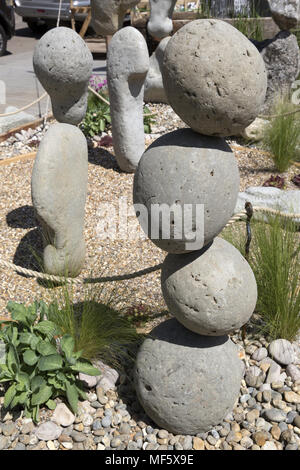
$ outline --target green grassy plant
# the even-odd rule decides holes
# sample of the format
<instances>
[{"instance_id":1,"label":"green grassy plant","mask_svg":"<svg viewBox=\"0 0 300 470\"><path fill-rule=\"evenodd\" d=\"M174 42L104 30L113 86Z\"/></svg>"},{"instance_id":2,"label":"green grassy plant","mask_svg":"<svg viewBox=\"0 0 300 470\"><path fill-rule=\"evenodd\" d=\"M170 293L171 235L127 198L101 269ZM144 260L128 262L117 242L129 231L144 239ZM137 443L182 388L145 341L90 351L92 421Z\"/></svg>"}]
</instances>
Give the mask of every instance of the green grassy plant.
<instances>
[{"instance_id":1,"label":"green grassy plant","mask_svg":"<svg viewBox=\"0 0 300 470\"><path fill-rule=\"evenodd\" d=\"M291 164L293 160L299 160L300 156L300 118L299 113L296 113L283 116L282 114L288 113L294 111L296 108L294 104L289 100L287 96L280 96L276 101L274 106L271 111L271 115L276 115L277 117L272 118L269 125L266 128L263 142L265 147L269 150L273 157L274 163L279 172L283 172L287 170Z\"/></svg>"},{"instance_id":2,"label":"green grassy plant","mask_svg":"<svg viewBox=\"0 0 300 470\"><path fill-rule=\"evenodd\" d=\"M273 216L266 222L252 222L252 240L249 261L257 281L258 291L257 313L263 318L263 330L271 339L284 338L292 341L300 330L300 238L295 225L291 220ZM224 231L222 236L240 250L243 255L245 254L245 228L240 223L238 228L234 226Z\"/></svg>"}]
</instances>

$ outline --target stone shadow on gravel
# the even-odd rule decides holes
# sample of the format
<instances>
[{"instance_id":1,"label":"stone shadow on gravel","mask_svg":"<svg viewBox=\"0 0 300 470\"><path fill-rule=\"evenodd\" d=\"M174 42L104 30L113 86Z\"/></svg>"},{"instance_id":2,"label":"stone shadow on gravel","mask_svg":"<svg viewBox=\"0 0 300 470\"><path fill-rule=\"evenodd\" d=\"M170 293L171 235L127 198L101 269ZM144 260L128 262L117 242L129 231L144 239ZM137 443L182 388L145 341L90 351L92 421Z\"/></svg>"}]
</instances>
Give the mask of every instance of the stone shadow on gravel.
<instances>
[{"instance_id":1,"label":"stone shadow on gravel","mask_svg":"<svg viewBox=\"0 0 300 470\"><path fill-rule=\"evenodd\" d=\"M27 229L37 227L37 223L35 215L33 206L25 205L13 210L6 215L6 219L7 225L13 228L20 228Z\"/></svg>"},{"instance_id":2,"label":"stone shadow on gravel","mask_svg":"<svg viewBox=\"0 0 300 470\"><path fill-rule=\"evenodd\" d=\"M106 169L111 169L117 172L118 173L123 173L120 169L117 163L115 156L110 152L101 147L94 149L91 151L89 151L89 155L88 159L89 163L101 166Z\"/></svg>"},{"instance_id":3,"label":"stone shadow on gravel","mask_svg":"<svg viewBox=\"0 0 300 470\"><path fill-rule=\"evenodd\" d=\"M13 263L22 267L29 269L38 271L42 271L42 265L43 241L41 230L37 227L36 229L29 231L21 240L17 248L13 259Z\"/></svg>"}]
</instances>

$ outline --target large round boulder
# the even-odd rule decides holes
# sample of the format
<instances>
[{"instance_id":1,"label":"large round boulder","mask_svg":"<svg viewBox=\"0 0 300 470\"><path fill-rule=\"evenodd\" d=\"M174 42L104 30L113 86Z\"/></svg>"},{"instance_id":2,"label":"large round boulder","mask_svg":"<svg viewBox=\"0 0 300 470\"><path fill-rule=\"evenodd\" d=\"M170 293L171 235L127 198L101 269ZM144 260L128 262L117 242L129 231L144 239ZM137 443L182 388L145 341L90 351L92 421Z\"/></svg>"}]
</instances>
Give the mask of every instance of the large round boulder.
<instances>
[{"instance_id":1,"label":"large round boulder","mask_svg":"<svg viewBox=\"0 0 300 470\"><path fill-rule=\"evenodd\" d=\"M145 411L157 425L175 434L187 434L191 435L207 431L219 424L222 420L232 409L239 392L243 368L235 345L227 336L215 337L200 336L186 329L175 319L165 321L155 328L141 346L138 354L134 373L136 390L138 398Z\"/></svg>"},{"instance_id":2,"label":"large round boulder","mask_svg":"<svg viewBox=\"0 0 300 470\"><path fill-rule=\"evenodd\" d=\"M197 132L207 135L224 136L237 135L256 118L265 99L267 84L267 76L263 60L255 46L241 33L234 27L220 20L210 19L203 19L190 22L179 30L170 40L165 51L162 73L164 86L169 103L184 122Z\"/></svg>"},{"instance_id":3,"label":"large round boulder","mask_svg":"<svg viewBox=\"0 0 300 470\"><path fill-rule=\"evenodd\" d=\"M170 311L185 327L198 334L212 336L225 335L239 328L248 321L254 310L257 299L257 288L254 275L249 265L245 259L235 247L226 241L217 237L210 246L196 252L180 255L169 254L163 264L161 278L161 282L164 299Z\"/></svg>"},{"instance_id":4,"label":"large round boulder","mask_svg":"<svg viewBox=\"0 0 300 470\"><path fill-rule=\"evenodd\" d=\"M162 249L171 253L182 253L198 250L210 242L224 227L232 215L237 199L239 187L239 173L235 158L230 148L223 138L204 136L187 129L181 129L164 135L155 141L144 153L139 163L134 180L134 191L133 198L137 216L144 231L153 242Z\"/></svg>"}]
</instances>

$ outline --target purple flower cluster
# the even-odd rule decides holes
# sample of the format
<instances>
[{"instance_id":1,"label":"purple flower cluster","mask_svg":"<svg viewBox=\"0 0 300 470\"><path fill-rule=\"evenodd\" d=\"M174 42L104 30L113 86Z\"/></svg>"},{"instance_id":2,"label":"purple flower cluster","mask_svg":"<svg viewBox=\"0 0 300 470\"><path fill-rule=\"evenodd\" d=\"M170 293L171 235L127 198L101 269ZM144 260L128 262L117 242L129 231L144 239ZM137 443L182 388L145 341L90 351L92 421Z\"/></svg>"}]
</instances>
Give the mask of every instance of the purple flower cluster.
<instances>
[{"instance_id":1,"label":"purple flower cluster","mask_svg":"<svg viewBox=\"0 0 300 470\"><path fill-rule=\"evenodd\" d=\"M101 89L107 85L107 80L105 79L102 81L100 77L97 75L92 75L89 81L89 85L96 91L98 92L102 90Z\"/></svg>"}]
</instances>

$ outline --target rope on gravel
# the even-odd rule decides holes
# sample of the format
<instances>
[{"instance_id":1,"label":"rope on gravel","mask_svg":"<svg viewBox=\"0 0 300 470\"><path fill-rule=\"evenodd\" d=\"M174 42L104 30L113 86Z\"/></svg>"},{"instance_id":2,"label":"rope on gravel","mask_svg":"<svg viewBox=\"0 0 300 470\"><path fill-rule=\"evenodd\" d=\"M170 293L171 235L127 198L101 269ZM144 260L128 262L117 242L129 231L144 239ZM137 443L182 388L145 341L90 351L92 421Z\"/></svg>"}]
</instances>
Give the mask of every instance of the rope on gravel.
<instances>
[{"instance_id":1,"label":"rope on gravel","mask_svg":"<svg viewBox=\"0 0 300 470\"><path fill-rule=\"evenodd\" d=\"M14 115L19 113L29 108L43 99L47 96L47 94L46 92L37 99L27 105L22 107L22 108L16 110L8 113L0 114L0 117L4 117Z\"/></svg>"},{"instance_id":2,"label":"rope on gravel","mask_svg":"<svg viewBox=\"0 0 300 470\"><path fill-rule=\"evenodd\" d=\"M10 262L0 259L0 267L15 271L17 273L29 277L60 284L74 284L78 285L83 284L88 284L106 282L111 282L129 280L152 273L161 269L162 263L131 273L120 275L92 278L71 278L52 275L27 269ZM280 216L284 218L296 219L300 219L300 214L295 214L293 213L289 214L276 210L264 207L253 206L253 212L264 212ZM237 221L248 215L245 209L231 218L225 226L225 228L233 224Z\"/></svg>"}]
</instances>

